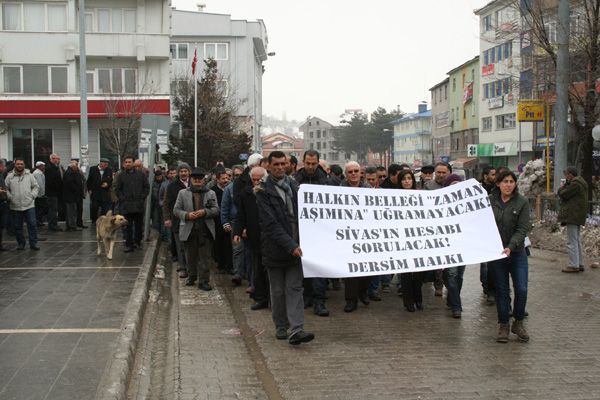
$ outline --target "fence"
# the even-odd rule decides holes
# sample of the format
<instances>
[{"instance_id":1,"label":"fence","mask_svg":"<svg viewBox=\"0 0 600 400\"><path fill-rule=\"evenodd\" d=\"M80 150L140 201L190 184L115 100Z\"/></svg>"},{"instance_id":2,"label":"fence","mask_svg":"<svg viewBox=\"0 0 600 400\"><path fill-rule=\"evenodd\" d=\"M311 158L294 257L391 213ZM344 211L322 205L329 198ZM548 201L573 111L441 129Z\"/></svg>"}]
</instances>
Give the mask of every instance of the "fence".
<instances>
[{"instance_id":1,"label":"fence","mask_svg":"<svg viewBox=\"0 0 600 400\"><path fill-rule=\"evenodd\" d=\"M560 201L557 195L553 193L549 193L547 194L543 194L528 198L530 206L531 217L532 221L539 222L540 220L551 221L557 221L558 215L560 208ZM588 218L585 225L600 226L600 201L589 201Z\"/></svg>"}]
</instances>

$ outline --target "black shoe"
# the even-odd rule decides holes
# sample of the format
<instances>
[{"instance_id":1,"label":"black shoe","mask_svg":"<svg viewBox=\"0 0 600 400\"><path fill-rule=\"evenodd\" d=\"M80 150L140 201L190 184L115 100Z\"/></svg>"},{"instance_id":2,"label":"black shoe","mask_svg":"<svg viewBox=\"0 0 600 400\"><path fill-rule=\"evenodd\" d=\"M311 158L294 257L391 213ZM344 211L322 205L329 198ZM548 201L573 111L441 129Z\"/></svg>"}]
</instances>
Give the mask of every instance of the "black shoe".
<instances>
[{"instance_id":1,"label":"black shoe","mask_svg":"<svg viewBox=\"0 0 600 400\"><path fill-rule=\"evenodd\" d=\"M423 304L422 302L416 302L416 307L418 310L422 310L424 309Z\"/></svg>"},{"instance_id":2,"label":"black shoe","mask_svg":"<svg viewBox=\"0 0 600 400\"><path fill-rule=\"evenodd\" d=\"M276 329L276 338L279 340L286 340L288 337L287 330L288 329L284 327L280 327Z\"/></svg>"},{"instance_id":3,"label":"black shoe","mask_svg":"<svg viewBox=\"0 0 600 400\"><path fill-rule=\"evenodd\" d=\"M185 282L185 286L193 286L195 285L196 277L188 277Z\"/></svg>"},{"instance_id":4,"label":"black shoe","mask_svg":"<svg viewBox=\"0 0 600 400\"><path fill-rule=\"evenodd\" d=\"M299 345L302 343L307 343L313 340L315 336L311 333L306 332L302 330L301 330L292 335L289 339L289 344L294 345Z\"/></svg>"},{"instance_id":5,"label":"black shoe","mask_svg":"<svg viewBox=\"0 0 600 400\"><path fill-rule=\"evenodd\" d=\"M31 248L30 249L35 251L39 251L40 249L40 248L34 245L29 247Z\"/></svg>"},{"instance_id":6,"label":"black shoe","mask_svg":"<svg viewBox=\"0 0 600 400\"><path fill-rule=\"evenodd\" d=\"M378 302L378 301L382 301L382 299L377 293L373 293L368 296L370 300Z\"/></svg>"},{"instance_id":7,"label":"black shoe","mask_svg":"<svg viewBox=\"0 0 600 400\"><path fill-rule=\"evenodd\" d=\"M322 317L326 317L330 314L325 305L321 303L318 303L314 305L314 309L313 310L314 314Z\"/></svg>"},{"instance_id":8,"label":"black shoe","mask_svg":"<svg viewBox=\"0 0 600 400\"><path fill-rule=\"evenodd\" d=\"M351 312L357 309L357 300L347 300L344 308L344 312Z\"/></svg>"},{"instance_id":9,"label":"black shoe","mask_svg":"<svg viewBox=\"0 0 600 400\"><path fill-rule=\"evenodd\" d=\"M132 247L126 247L124 251L125 253L129 253L134 251L134 248Z\"/></svg>"},{"instance_id":10,"label":"black shoe","mask_svg":"<svg viewBox=\"0 0 600 400\"><path fill-rule=\"evenodd\" d=\"M370 303L369 298L365 295L359 295L359 300L365 305L369 305Z\"/></svg>"},{"instance_id":11,"label":"black shoe","mask_svg":"<svg viewBox=\"0 0 600 400\"><path fill-rule=\"evenodd\" d=\"M205 291L210 291L212 290L212 286L206 280L198 285L198 288ZM186 283L187 285L187 282Z\"/></svg>"},{"instance_id":12,"label":"black shoe","mask_svg":"<svg viewBox=\"0 0 600 400\"><path fill-rule=\"evenodd\" d=\"M414 304L411 304L406 306L405 307L408 312L414 312L416 311L415 306Z\"/></svg>"},{"instance_id":13,"label":"black shoe","mask_svg":"<svg viewBox=\"0 0 600 400\"><path fill-rule=\"evenodd\" d=\"M263 309L268 308L268 302L266 301L255 302L251 307L250 306L251 310L259 310Z\"/></svg>"},{"instance_id":14,"label":"black shoe","mask_svg":"<svg viewBox=\"0 0 600 400\"><path fill-rule=\"evenodd\" d=\"M585 270L585 266L583 265L579 265L579 270L580 272L584 272Z\"/></svg>"}]
</instances>

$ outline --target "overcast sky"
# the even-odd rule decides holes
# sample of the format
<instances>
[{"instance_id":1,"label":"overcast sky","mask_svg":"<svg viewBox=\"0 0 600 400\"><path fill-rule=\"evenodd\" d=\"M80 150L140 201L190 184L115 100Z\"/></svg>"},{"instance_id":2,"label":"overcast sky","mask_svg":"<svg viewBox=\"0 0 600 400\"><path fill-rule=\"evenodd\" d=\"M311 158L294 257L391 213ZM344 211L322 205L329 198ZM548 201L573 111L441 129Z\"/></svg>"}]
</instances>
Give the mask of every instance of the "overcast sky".
<instances>
[{"instance_id":1,"label":"overcast sky","mask_svg":"<svg viewBox=\"0 0 600 400\"><path fill-rule=\"evenodd\" d=\"M206 12L230 14L234 19L264 20L269 38L268 51L277 53L265 62L266 71L263 77L263 110L265 114L281 118L284 111L289 119L303 120L308 116L319 116L336 125L345 109L362 109L370 113L380 105L389 110L399 106L404 112L415 112L420 101L430 101L428 89L444 79L446 72L477 55L479 50L478 18L472 11L487 4L490 0L366 0L173 0L173 5L179 9L195 10L198 2L206 4Z\"/></svg>"}]
</instances>

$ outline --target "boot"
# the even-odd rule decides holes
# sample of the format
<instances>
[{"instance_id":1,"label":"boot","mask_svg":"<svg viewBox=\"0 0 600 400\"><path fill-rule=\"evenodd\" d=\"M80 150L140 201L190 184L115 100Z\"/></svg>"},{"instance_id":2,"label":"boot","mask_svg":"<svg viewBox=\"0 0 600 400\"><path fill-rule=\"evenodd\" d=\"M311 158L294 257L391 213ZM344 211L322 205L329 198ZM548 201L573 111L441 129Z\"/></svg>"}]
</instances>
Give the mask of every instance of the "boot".
<instances>
[{"instance_id":1,"label":"boot","mask_svg":"<svg viewBox=\"0 0 600 400\"><path fill-rule=\"evenodd\" d=\"M498 343L507 343L509 338L509 324L504 324L500 323L499 326L497 340Z\"/></svg>"},{"instance_id":2,"label":"boot","mask_svg":"<svg viewBox=\"0 0 600 400\"><path fill-rule=\"evenodd\" d=\"M529 341L529 337L528 333L525 328L521 319L521 321L515 320L512 325L511 331L518 336L519 341L527 342Z\"/></svg>"}]
</instances>

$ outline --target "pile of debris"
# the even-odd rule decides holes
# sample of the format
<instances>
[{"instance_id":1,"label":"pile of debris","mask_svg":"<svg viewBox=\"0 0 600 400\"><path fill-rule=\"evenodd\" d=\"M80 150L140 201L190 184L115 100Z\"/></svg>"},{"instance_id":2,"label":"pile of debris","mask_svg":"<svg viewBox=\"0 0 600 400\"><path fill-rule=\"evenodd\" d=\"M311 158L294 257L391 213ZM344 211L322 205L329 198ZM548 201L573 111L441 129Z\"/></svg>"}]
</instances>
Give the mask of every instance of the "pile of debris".
<instances>
[{"instance_id":1,"label":"pile of debris","mask_svg":"<svg viewBox=\"0 0 600 400\"><path fill-rule=\"evenodd\" d=\"M546 190L546 178L545 165L544 160L538 159L527 162L522 173L520 174L518 182L518 189L520 193L526 197L535 197L545 192Z\"/></svg>"},{"instance_id":2,"label":"pile of debris","mask_svg":"<svg viewBox=\"0 0 600 400\"><path fill-rule=\"evenodd\" d=\"M566 245L567 241L566 228L554 220L549 219L534 223L529 235L533 247L545 250L559 251L566 253L567 251ZM586 260L591 262L600 260L600 242L598 239L600 236L600 227L596 224L588 219L589 223L584 226L581 231L583 248Z\"/></svg>"}]
</instances>

